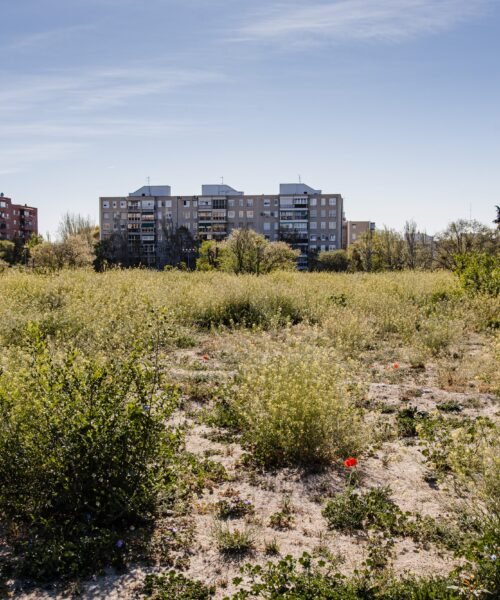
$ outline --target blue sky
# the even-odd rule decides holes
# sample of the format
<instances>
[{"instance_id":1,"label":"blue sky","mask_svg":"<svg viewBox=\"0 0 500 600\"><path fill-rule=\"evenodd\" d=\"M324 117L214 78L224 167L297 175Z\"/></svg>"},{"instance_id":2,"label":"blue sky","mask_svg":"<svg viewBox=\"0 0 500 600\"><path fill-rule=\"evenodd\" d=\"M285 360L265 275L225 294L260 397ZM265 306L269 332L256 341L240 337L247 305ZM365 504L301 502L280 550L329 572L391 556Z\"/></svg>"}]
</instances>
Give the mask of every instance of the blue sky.
<instances>
[{"instance_id":1,"label":"blue sky","mask_svg":"<svg viewBox=\"0 0 500 600\"><path fill-rule=\"evenodd\" d=\"M97 217L98 196L125 195L147 183L172 185L174 195L199 193L201 183L225 182L249 193L277 193L279 183L301 180L324 191L343 194L348 219L369 219L399 229L410 217L431 234L443 228L452 219L471 216L489 224L494 216L494 204L500 204L500 0L0 0L0 190L17 201L39 206L41 232L55 231L61 213L67 210Z\"/></svg>"}]
</instances>

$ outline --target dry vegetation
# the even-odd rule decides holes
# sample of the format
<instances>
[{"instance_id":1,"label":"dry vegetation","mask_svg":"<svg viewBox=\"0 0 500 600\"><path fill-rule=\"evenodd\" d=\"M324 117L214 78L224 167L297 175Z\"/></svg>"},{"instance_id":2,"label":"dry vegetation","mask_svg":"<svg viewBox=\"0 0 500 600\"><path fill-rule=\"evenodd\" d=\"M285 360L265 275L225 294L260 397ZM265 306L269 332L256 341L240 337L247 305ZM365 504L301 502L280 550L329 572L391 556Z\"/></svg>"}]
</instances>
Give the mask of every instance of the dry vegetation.
<instances>
[{"instance_id":1,"label":"dry vegetation","mask_svg":"<svg viewBox=\"0 0 500 600\"><path fill-rule=\"evenodd\" d=\"M465 294L451 273L309 274L282 272L259 277L209 273L114 271L97 274L83 270L44 275L7 271L0 275L0 455L0 570L4 592L18 598L66 598L79 592L90 598L316 598L487 598L499 592L498 554L500 473L498 422L499 297ZM347 457L357 457L357 468L344 467Z\"/></svg>"}]
</instances>

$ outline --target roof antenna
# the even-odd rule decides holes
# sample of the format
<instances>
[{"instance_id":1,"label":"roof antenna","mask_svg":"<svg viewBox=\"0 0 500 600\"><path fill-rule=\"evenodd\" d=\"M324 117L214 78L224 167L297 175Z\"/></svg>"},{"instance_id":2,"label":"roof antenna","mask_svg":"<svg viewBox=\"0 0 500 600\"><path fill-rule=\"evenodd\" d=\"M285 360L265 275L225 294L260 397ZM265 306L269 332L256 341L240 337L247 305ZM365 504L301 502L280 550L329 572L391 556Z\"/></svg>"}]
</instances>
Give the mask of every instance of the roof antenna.
<instances>
[{"instance_id":1,"label":"roof antenna","mask_svg":"<svg viewBox=\"0 0 500 600\"><path fill-rule=\"evenodd\" d=\"M221 184L224 185L224 178L222 175L221 180Z\"/></svg>"},{"instance_id":2,"label":"roof antenna","mask_svg":"<svg viewBox=\"0 0 500 600\"><path fill-rule=\"evenodd\" d=\"M299 177L299 184L302 184L302 179L300 173L298 177Z\"/></svg>"},{"instance_id":3,"label":"roof antenna","mask_svg":"<svg viewBox=\"0 0 500 600\"><path fill-rule=\"evenodd\" d=\"M150 178L148 175L147 180L149 191L149 196L151 196L151 191Z\"/></svg>"}]
</instances>

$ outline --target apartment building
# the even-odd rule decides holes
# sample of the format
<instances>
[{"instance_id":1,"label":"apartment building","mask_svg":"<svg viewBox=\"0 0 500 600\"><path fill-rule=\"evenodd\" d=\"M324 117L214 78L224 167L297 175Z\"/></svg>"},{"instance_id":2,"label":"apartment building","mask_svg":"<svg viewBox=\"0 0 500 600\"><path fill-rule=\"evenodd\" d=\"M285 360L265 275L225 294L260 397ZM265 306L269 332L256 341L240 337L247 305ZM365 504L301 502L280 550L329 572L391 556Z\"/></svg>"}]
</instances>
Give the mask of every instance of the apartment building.
<instances>
[{"instance_id":1,"label":"apartment building","mask_svg":"<svg viewBox=\"0 0 500 600\"><path fill-rule=\"evenodd\" d=\"M170 186L145 186L125 197L100 197L101 239L120 238L127 243L128 252L141 257L141 262L150 266L163 266L165 248L171 240L173 233L181 230L186 232L185 243L189 245L188 239L199 240L223 240L235 229L249 228L263 235L271 241L283 240L300 250L299 268L307 268L309 255L321 251L341 248L342 238L343 201L341 194L329 194L302 184L280 184L279 194L248 195L227 185L203 185L199 196L172 196Z\"/></svg>"},{"instance_id":2,"label":"apartment building","mask_svg":"<svg viewBox=\"0 0 500 600\"><path fill-rule=\"evenodd\" d=\"M38 234L38 209L27 205L13 204L11 199L6 197L2 193L0 196L0 240L7 240L12 241L19 240L23 243L27 241L34 235Z\"/></svg>"},{"instance_id":3,"label":"apartment building","mask_svg":"<svg viewBox=\"0 0 500 600\"><path fill-rule=\"evenodd\" d=\"M375 231L376 225L375 223L368 221L344 221L343 228L342 240L343 242L342 247L346 249L356 242L362 235L370 231Z\"/></svg>"}]
</instances>

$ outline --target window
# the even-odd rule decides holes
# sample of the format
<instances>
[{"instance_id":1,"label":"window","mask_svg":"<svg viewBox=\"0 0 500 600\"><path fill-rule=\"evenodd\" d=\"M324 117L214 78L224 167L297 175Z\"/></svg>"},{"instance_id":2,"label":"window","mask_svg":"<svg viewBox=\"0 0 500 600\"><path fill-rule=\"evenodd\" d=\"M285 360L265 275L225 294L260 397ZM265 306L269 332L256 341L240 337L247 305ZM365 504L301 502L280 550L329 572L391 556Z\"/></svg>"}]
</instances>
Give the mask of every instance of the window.
<instances>
[{"instance_id":1,"label":"window","mask_svg":"<svg viewBox=\"0 0 500 600\"><path fill-rule=\"evenodd\" d=\"M270 207L271 205L270 199L264 199L263 205L265 206L263 207Z\"/></svg>"},{"instance_id":2,"label":"window","mask_svg":"<svg viewBox=\"0 0 500 600\"><path fill-rule=\"evenodd\" d=\"M271 223L269 222L264 222L263 226L263 230L266 231L270 231L271 229Z\"/></svg>"},{"instance_id":3,"label":"window","mask_svg":"<svg viewBox=\"0 0 500 600\"><path fill-rule=\"evenodd\" d=\"M106 219L110 219L110 213L104 213L103 218Z\"/></svg>"},{"instance_id":4,"label":"window","mask_svg":"<svg viewBox=\"0 0 500 600\"><path fill-rule=\"evenodd\" d=\"M183 216L185 220L189 220L191 217L191 213L188 211L183 213Z\"/></svg>"},{"instance_id":5,"label":"window","mask_svg":"<svg viewBox=\"0 0 500 600\"><path fill-rule=\"evenodd\" d=\"M110 207L109 201L103 201L102 205L104 206L102 207L106 209Z\"/></svg>"},{"instance_id":6,"label":"window","mask_svg":"<svg viewBox=\"0 0 500 600\"><path fill-rule=\"evenodd\" d=\"M184 200L183 202L183 206L186 207L190 207L190 200Z\"/></svg>"},{"instance_id":7,"label":"window","mask_svg":"<svg viewBox=\"0 0 500 600\"><path fill-rule=\"evenodd\" d=\"M279 223L275 222L274 224L274 228L275 230L279 230Z\"/></svg>"},{"instance_id":8,"label":"window","mask_svg":"<svg viewBox=\"0 0 500 600\"><path fill-rule=\"evenodd\" d=\"M329 198L329 205L332 206L336 206L336 198Z\"/></svg>"},{"instance_id":9,"label":"window","mask_svg":"<svg viewBox=\"0 0 500 600\"><path fill-rule=\"evenodd\" d=\"M249 198L248 200L247 198L247 206L249 207L253 207L253 199Z\"/></svg>"},{"instance_id":10,"label":"window","mask_svg":"<svg viewBox=\"0 0 500 600\"><path fill-rule=\"evenodd\" d=\"M329 239L331 241L335 242L336 240L336 234L330 234Z\"/></svg>"},{"instance_id":11,"label":"window","mask_svg":"<svg viewBox=\"0 0 500 600\"><path fill-rule=\"evenodd\" d=\"M334 244L330 244L329 247L330 251L334 250L336 249L336 245Z\"/></svg>"},{"instance_id":12,"label":"window","mask_svg":"<svg viewBox=\"0 0 500 600\"><path fill-rule=\"evenodd\" d=\"M166 200L165 202L164 200L164 204L165 208L171 208L172 206L172 201L170 200Z\"/></svg>"},{"instance_id":13,"label":"window","mask_svg":"<svg viewBox=\"0 0 500 600\"><path fill-rule=\"evenodd\" d=\"M310 229L317 229L317 222L315 221L311 221L310 224Z\"/></svg>"},{"instance_id":14,"label":"window","mask_svg":"<svg viewBox=\"0 0 500 600\"><path fill-rule=\"evenodd\" d=\"M326 229L326 222L322 221L320 225L321 230L322 229Z\"/></svg>"},{"instance_id":15,"label":"window","mask_svg":"<svg viewBox=\"0 0 500 600\"><path fill-rule=\"evenodd\" d=\"M240 210L239 212L239 216L240 220L242 218L244 218L244 211Z\"/></svg>"},{"instance_id":16,"label":"window","mask_svg":"<svg viewBox=\"0 0 500 600\"><path fill-rule=\"evenodd\" d=\"M317 216L317 210L315 209L310 211L310 216L316 218Z\"/></svg>"},{"instance_id":17,"label":"window","mask_svg":"<svg viewBox=\"0 0 500 600\"><path fill-rule=\"evenodd\" d=\"M227 215L229 219L234 219L235 217L235 211L228 211Z\"/></svg>"},{"instance_id":18,"label":"window","mask_svg":"<svg viewBox=\"0 0 500 600\"><path fill-rule=\"evenodd\" d=\"M253 218L254 216L254 211L247 211L247 218Z\"/></svg>"},{"instance_id":19,"label":"window","mask_svg":"<svg viewBox=\"0 0 500 600\"><path fill-rule=\"evenodd\" d=\"M115 208L117 208L118 204L117 201L113 201L112 203L112 207Z\"/></svg>"},{"instance_id":20,"label":"window","mask_svg":"<svg viewBox=\"0 0 500 600\"><path fill-rule=\"evenodd\" d=\"M338 224L334 221L330 221L329 224L329 229L336 229L337 225Z\"/></svg>"},{"instance_id":21,"label":"window","mask_svg":"<svg viewBox=\"0 0 500 600\"><path fill-rule=\"evenodd\" d=\"M243 207L244 205L244 199L240 199L239 205L241 206L239 207Z\"/></svg>"},{"instance_id":22,"label":"window","mask_svg":"<svg viewBox=\"0 0 500 600\"><path fill-rule=\"evenodd\" d=\"M315 234L311 234L310 237L310 241L315 242L317 239L317 235Z\"/></svg>"},{"instance_id":23,"label":"window","mask_svg":"<svg viewBox=\"0 0 500 600\"><path fill-rule=\"evenodd\" d=\"M120 203L120 208L122 208L122 209L127 207L126 202L125 200L121 200Z\"/></svg>"},{"instance_id":24,"label":"window","mask_svg":"<svg viewBox=\"0 0 500 600\"><path fill-rule=\"evenodd\" d=\"M234 199L229 199L228 202L228 207L233 208L235 204L234 201Z\"/></svg>"},{"instance_id":25,"label":"window","mask_svg":"<svg viewBox=\"0 0 500 600\"><path fill-rule=\"evenodd\" d=\"M326 198L321 198L321 206L326 206Z\"/></svg>"},{"instance_id":26,"label":"window","mask_svg":"<svg viewBox=\"0 0 500 600\"><path fill-rule=\"evenodd\" d=\"M356 239L356 234L352 234L352 240L355 241Z\"/></svg>"},{"instance_id":27,"label":"window","mask_svg":"<svg viewBox=\"0 0 500 600\"><path fill-rule=\"evenodd\" d=\"M326 211L327 210L323 209L321 211L321 218L326 218Z\"/></svg>"},{"instance_id":28,"label":"window","mask_svg":"<svg viewBox=\"0 0 500 600\"><path fill-rule=\"evenodd\" d=\"M328 216L331 217L335 218L336 216L336 211L335 209L333 210L329 210L328 212Z\"/></svg>"},{"instance_id":29,"label":"window","mask_svg":"<svg viewBox=\"0 0 500 600\"><path fill-rule=\"evenodd\" d=\"M317 199L315 198L310 198L310 206L316 206L317 204Z\"/></svg>"}]
</instances>

